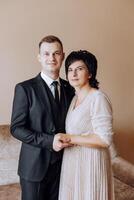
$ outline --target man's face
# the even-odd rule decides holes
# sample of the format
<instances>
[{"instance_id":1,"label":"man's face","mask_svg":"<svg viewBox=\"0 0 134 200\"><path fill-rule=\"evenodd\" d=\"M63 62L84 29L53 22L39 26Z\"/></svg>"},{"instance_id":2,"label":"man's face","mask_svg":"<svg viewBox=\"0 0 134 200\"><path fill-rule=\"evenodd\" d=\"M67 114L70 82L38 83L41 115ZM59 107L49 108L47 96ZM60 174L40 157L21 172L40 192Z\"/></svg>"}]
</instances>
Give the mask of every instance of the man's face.
<instances>
[{"instance_id":1,"label":"man's face","mask_svg":"<svg viewBox=\"0 0 134 200\"><path fill-rule=\"evenodd\" d=\"M64 55L63 50L60 44L61 43L56 42L52 43L43 42L45 43L42 43L40 48L40 52L38 56L38 59L42 66L42 69L45 74L49 76L51 76L52 73L59 73L62 63L64 59Z\"/></svg>"}]
</instances>

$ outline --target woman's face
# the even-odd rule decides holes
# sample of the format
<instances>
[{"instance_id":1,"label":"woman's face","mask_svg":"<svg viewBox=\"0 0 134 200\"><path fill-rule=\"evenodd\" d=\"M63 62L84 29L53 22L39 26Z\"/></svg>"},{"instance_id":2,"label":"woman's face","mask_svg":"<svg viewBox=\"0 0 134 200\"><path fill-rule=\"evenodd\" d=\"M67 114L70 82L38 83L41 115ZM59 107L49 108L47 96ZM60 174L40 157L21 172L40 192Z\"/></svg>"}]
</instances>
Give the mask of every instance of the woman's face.
<instances>
[{"instance_id":1,"label":"woman's face","mask_svg":"<svg viewBox=\"0 0 134 200\"><path fill-rule=\"evenodd\" d=\"M73 86L75 88L81 88L86 85L89 84L89 79L91 76L89 73L88 69L84 62L81 60L77 60L79 61L76 61L69 66L68 71L68 75L67 73L68 80L71 86Z\"/></svg>"}]
</instances>

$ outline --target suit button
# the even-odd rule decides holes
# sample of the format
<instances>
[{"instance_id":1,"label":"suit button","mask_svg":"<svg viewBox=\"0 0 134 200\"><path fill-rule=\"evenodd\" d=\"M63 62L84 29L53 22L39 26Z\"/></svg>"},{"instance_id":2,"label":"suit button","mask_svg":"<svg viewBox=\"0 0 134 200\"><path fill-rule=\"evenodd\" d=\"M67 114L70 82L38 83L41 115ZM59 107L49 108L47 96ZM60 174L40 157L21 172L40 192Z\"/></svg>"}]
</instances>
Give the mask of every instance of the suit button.
<instances>
[{"instance_id":1,"label":"suit button","mask_svg":"<svg viewBox=\"0 0 134 200\"><path fill-rule=\"evenodd\" d=\"M55 134L55 131L57 130L53 129L51 131L52 134Z\"/></svg>"},{"instance_id":2,"label":"suit button","mask_svg":"<svg viewBox=\"0 0 134 200\"><path fill-rule=\"evenodd\" d=\"M53 150L51 149L48 150L51 152L53 152Z\"/></svg>"}]
</instances>

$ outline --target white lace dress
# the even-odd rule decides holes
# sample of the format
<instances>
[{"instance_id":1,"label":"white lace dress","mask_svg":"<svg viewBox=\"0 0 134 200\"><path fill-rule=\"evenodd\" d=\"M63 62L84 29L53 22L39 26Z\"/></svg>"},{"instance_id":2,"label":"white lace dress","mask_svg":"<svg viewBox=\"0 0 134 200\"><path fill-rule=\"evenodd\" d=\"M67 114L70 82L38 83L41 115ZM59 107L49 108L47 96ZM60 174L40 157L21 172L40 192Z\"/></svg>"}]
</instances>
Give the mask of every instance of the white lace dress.
<instances>
[{"instance_id":1,"label":"white lace dress","mask_svg":"<svg viewBox=\"0 0 134 200\"><path fill-rule=\"evenodd\" d=\"M113 186L111 166L109 150L102 148L101 149L84 147L80 146L73 146L75 147L65 148L64 152L61 173L60 185L59 194L59 200L113 200L114 198ZM66 132L70 134L89 134L93 133L97 134L101 137L103 141L110 145L112 141L112 134L113 136L112 127L112 111L110 102L106 95L99 90L89 94L80 105L75 108L74 107L76 100L76 95L72 101L66 119Z\"/></svg>"}]
</instances>

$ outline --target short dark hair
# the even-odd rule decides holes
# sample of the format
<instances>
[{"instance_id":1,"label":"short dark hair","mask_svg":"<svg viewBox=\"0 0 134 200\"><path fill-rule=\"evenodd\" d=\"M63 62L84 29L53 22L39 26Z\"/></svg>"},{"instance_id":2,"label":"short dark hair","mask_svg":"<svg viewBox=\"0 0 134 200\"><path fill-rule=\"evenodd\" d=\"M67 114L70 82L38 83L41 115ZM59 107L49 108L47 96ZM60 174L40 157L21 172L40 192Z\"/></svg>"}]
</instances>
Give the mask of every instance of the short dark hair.
<instances>
[{"instance_id":1,"label":"short dark hair","mask_svg":"<svg viewBox=\"0 0 134 200\"><path fill-rule=\"evenodd\" d=\"M63 45L60 39L57 37L53 35L47 35L49 36L45 36L44 39L43 37L39 43L39 50L40 48L42 44L42 43L47 42L47 43L51 43L58 42L61 46L63 51Z\"/></svg>"},{"instance_id":2,"label":"short dark hair","mask_svg":"<svg viewBox=\"0 0 134 200\"><path fill-rule=\"evenodd\" d=\"M66 77L68 73L68 69L70 65L76 61L82 60L84 62L88 69L89 73L90 75L91 73L91 78L89 79L89 83L91 87L98 89L99 89L98 84L99 86L99 83L96 78L97 70L97 60L95 56L91 53L86 50L81 50L77 51L74 51L70 53L67 57L65 61L65 67Z\"/></svg>"}]
</instances>

